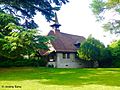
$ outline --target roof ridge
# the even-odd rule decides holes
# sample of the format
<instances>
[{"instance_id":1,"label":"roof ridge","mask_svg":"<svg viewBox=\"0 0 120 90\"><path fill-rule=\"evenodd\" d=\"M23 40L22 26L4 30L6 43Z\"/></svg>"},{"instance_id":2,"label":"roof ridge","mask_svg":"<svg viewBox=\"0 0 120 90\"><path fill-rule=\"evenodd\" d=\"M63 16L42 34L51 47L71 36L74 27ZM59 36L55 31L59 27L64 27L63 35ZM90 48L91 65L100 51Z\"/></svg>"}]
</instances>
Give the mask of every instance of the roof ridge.
<instances>
[{"instance_id":1,"label":"roof ridge","mask_svg":"<svg viewBox=\"0 0 120 90\"><path fill-rule=\"evenodd\" d=\"M71 35L72 36L83 37L83 38L85 37L77 35L65 33L63 32L59 32L62 34Z\"/></svg>"}]
</instances>

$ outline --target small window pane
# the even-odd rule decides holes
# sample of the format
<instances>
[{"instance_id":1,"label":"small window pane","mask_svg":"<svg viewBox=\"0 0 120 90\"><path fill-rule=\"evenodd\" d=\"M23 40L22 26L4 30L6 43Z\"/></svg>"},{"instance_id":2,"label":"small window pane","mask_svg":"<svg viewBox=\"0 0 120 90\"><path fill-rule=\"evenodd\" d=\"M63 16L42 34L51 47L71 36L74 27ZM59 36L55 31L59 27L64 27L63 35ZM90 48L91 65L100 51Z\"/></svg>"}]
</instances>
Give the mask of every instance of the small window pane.
<instances>
[{"instance_id":1,"label":"small window pane","mask_svg":"<svg viewBox=\"0 0 120 90\"><path fill-rule=\"evenodd\" d=\"M70 56L70 53L67 53L67 57L69 60Z\"/></svg>"},{"instance_id":2,"label":"small window pane","mask_svg":"<svg viewBox=\"0 0 120 90\"><path fill-rule=\"evenodd\" d=\"M66 58L66 54L64 52L63 54L63 59L65 59Z\"/></svg>"}]
</instances>

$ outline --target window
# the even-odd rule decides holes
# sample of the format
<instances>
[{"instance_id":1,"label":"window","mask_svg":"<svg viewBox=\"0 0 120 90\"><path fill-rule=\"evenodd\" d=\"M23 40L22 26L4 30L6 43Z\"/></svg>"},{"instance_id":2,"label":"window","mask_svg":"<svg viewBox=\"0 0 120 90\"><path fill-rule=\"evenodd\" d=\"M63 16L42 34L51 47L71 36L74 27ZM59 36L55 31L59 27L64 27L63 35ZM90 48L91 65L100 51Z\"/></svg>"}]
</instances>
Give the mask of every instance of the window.
<instances>
[{"instance_id":1,"label":"window","mask_svg":"<svg viewBox=\"0 0 120 90\"><path fill-rule=\"evenodd\" d=\"M70 57L70 53L67 53L67 59L71 58Z\"/></svg>"},{"instance_id":2,"label":"window","mask_svg":"<svg viewBox=\"0 0 120 90\"><path fill-rule=\"evenodd\" d=\"M79 42L78 44L73 44L78 48L79 48L81 44Z\"/></svg>"},{"instance_id":3,"label":"window","mask_svg":"<svg viewBox=\"0 0 120 90\"><path fill-rule=\"evenodd\" d=\"M76 48L80 48L81 43L79 42L81 41L78 41L74 44Z\"/></svg>"},{"instance_id":4,"label":"window","mask_svg":"<svg viewBox=\"0 0 120 90\"><path fill-rule=\"evenodd\" d=\"M64 52L63 54L63 59L65 59L66 58L66 54Z\"/></svg>"},{"instance_id":5,"label":"window","mask_svg":"<svg viewBox=\"0 0 120 90\"><path fill-rule=\"evenodd\" d=\"M50 55L49 57L50 59L54 59L54 55Z\"/></svg>"},{"instance_id":6,"label":"window","mask_svg":"<svg viewBox=\"0 0 120 90\"><path fill-rule=\"evenodd\" d=\"M48 57L50 62L53 62L54 60L55 55L54 54L50 54L52 55L48 55L50 56Z\"/></svg>"},{"instance_id":7,"label":"window","mask_svg":"<svg viewBox=\"0 0 120 90\"><path fill-rule=\"evenodd\" d=\"M63 59L69 59L70 57L70 53L63 53Z\"/></svg>"}]
</instances>

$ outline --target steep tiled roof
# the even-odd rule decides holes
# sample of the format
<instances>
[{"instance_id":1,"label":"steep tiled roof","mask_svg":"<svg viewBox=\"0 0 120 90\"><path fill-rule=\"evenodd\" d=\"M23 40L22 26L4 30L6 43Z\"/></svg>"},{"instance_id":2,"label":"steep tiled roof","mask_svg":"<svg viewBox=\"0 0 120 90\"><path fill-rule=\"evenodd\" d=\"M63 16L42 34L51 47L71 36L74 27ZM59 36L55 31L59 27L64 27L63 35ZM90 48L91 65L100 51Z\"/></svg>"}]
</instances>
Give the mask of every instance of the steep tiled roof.
<instances>
[{"instance_id":1,"label":"steep tiled roof","mask_svg":"<svg viewBox=\"0 0 120 90\"><path fill-rule=\"evenodd\" d=\"M76 42L80 42L80 43L86 39L82 36L73 35L60 32L60 30L54 30L56 31L51 30L48 34L48 35L52 35L56 37L57 38L53 41L51 43L56 51L59 52L76 52L77 48L76 45L75 47Z\"/></svg>"}]
</instances>

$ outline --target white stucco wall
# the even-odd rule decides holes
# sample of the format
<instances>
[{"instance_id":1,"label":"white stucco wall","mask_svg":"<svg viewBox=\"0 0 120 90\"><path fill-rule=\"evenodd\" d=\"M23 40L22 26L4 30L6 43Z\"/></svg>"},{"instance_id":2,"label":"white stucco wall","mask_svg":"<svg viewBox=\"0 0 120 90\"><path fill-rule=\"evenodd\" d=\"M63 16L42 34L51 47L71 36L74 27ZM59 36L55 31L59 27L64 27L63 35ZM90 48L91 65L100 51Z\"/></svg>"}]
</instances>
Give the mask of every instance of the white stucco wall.
<instances>
[{"instance_id":1,"label":"white stucco wall","mask_svg":"<svg viewBox=\"0 0 120 90\"><path fill-rule=\"evenodd\" d=\"M84 64L78 60L75 59L75 54L74 53L70 53L70 58L68 59L63 59L63 53L57 53L56 67L59 68L79 68L84 66Z\"/></svg>"}]
</instances>

